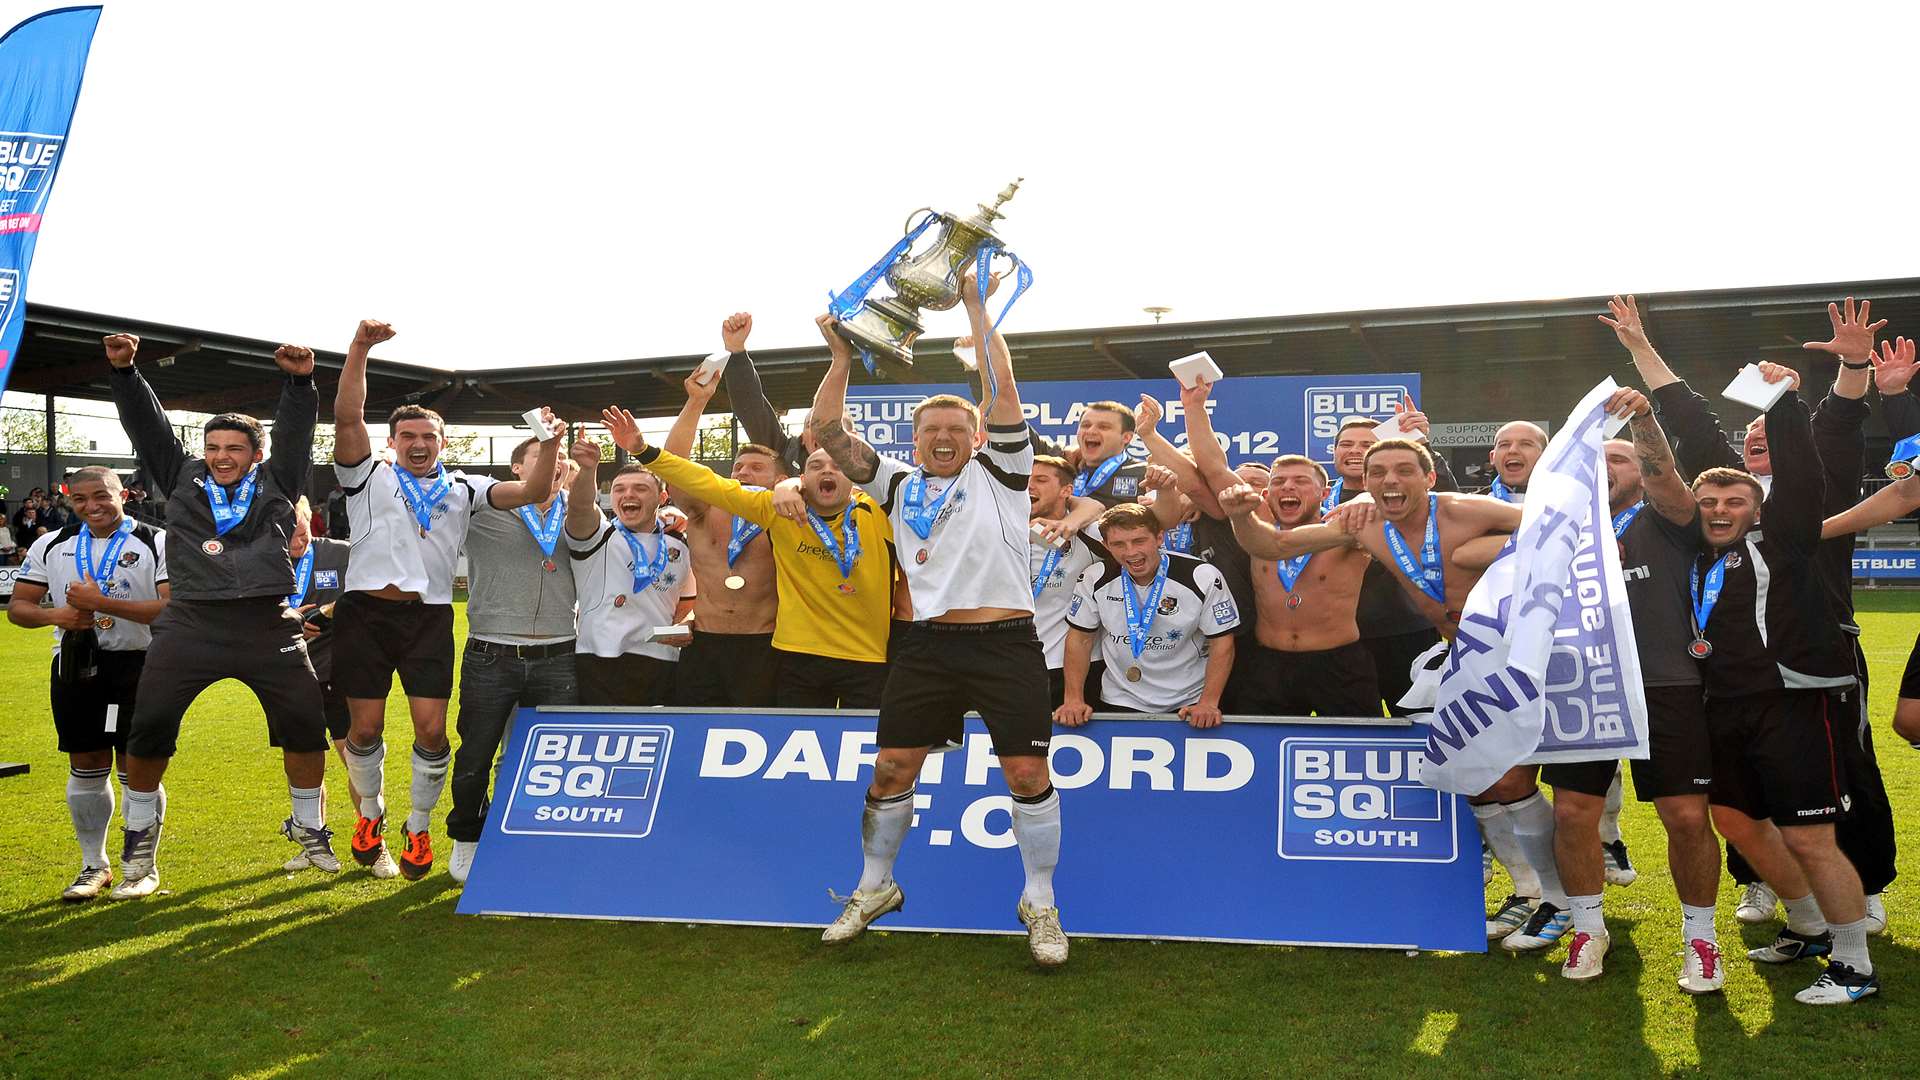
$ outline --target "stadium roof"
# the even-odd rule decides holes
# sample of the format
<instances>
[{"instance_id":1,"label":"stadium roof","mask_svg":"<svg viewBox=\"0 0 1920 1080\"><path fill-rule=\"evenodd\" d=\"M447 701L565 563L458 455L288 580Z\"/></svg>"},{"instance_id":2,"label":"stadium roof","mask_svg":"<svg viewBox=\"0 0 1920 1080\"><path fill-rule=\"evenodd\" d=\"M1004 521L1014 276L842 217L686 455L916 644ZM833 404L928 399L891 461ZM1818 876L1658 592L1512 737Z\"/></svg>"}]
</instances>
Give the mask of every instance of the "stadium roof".
<instances>
[{"instance_id":1,"label":"stadium roof","mask_svg":"<svg viewBox=\"0 0 1920 1080\"><path fill-rule=\"evenodd\" d=\"M1552 417L1606 373L1629 374L1625 353L1595 316L1606 309L1603 296L1019 333L1008 335L1023 379L1166 378L1166 360L1205 348L1229 376L1419 372L1425 379L1423 408L1437 420L1460 421ZM279 384L271 359L276 342L30 304L25 334L8 389L78 398L108 398L100 336L114 332L138 333L144 370L169 409L269 412ZM1920 278L1641 295L1640 303L1651 337L1680 375L1716 389L1740 364L1763 357L1806 369L1815 361L1800 343L1829 336L1825 304L1850 295L1874 301L1873 316L1891 320L1888 332L1920 335ZM460 371L374 360L370 365L369 415L409 402L425 403L458 424L513 425L523 410L547 403L566 419L593 419L602 405L619 402L640 415L671 415L684 402L681 380L704 354ZM824 347L755 351L769 397L782 409L809 403L826 359ZM915 347L924 382L963 381L948 338L927 338ZM344 357L321 350L322 420L328 419L332 383ZM724 390L712 408L726 410ZM856 370L855 383L875 381Z\"/></svg>"}]
</instances>

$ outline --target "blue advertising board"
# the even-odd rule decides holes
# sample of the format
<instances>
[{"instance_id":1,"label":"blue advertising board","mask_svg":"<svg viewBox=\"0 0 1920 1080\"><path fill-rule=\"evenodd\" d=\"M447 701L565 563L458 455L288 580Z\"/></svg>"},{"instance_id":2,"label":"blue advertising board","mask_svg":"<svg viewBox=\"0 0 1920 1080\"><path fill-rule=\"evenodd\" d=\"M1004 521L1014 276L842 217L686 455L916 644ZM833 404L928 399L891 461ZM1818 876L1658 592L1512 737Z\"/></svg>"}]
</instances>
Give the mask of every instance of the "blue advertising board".
<instances>
[{"instance_id":1,"label":"blue advertising board","mask_svg":"<svg viewBox=\"0 0 1920 1080\"><path fill-rule=\"evenodd\" d=\"M1287 376L1231 377L1220 384L1208 404L1216 434L1235 465L1247 460L1266 461L1283 454L1303 454L1326 463L1341 420L1353 415L1386 420L1403 400L1419 401L1420 377L1415 372L1359 376ZM1186 441L1177 380L1153 379L1019 382L1019 391L1026 419L1041 435L1061 443L1073 444L1082 413L1089 403L1108 399L1135 406L1142 394L1154 395L1167 411L1162 433L1178 446ZM847 398L855 432L885 455L912 460L912 408L927 397L943 393L970 396L969 388L959 384L892 385L872 384L848 388ZM1135 442L1131 451L1142 457L1146 451Z\"/></svg>"},{"instance_id":2,"label":"blue advertising board","mask_svg":"<svg viewBox=\"0 0 1920 1080\"><path fill-rule=\"evenodd\" d=\"M1112 718L1055 735L1051 760L1063 803L1064 841L1055 883L1068 932L1092 936L1483 951L1485 944L1477 828L1464 800L1421 784L1424 732L1401 720L1355 722L1238 720L1200 732L1175 719ZM822 927L839 913L827 890L849 891L860 873L860 815L876 749L872 712L548 708L518 713L460 913ZM1020 934L1014 911L1023 876L1011 829L1011 804L983 725L971 717L963 747L928 759L915 791L916 816L895 871L911 902L879 925L892 930Z\"/></svg>"},{"instance_id":3,"label":"blue advertising board","mask_svg":"<svg viewBox=\"0 0 1920 1080\"><path fill-rule=\"evenodd\" d=\"M1892 580L1899 579L1920 579L1920 549L1857 549L1852 556L1853 577L1857 579Z\"/></svg>"}]
</instances>

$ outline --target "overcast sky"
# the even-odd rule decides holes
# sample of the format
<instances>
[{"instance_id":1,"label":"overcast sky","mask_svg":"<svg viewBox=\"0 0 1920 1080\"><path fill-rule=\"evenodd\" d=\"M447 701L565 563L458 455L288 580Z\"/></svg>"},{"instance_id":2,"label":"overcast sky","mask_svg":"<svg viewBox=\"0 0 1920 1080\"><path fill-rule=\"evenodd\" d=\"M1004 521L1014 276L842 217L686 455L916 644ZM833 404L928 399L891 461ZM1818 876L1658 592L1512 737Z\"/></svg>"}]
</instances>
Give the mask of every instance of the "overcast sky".
<instances>
[{"instance_id":1,"label":"overcast sky","mask_svg":"<svg viewBox=\"0 0 1920 1080\"><path fill-rule=\"evenodd\" d=\"M392 320L401 333L375 355L437 366L481 367L708 351L726 312L753 310L760 347L817 342L811 316L894 241L909 210L928 204L965 213L1017 175L1027 178L1000 231L1038 276L1009 330L1140 323L1145 305L1173 307L1172 320L1914 275L1913 40L1920 13L1896 5L1839 21L1808 5L1501 5L1462 15L1452 5L968 4L597 5L108 3L29 286L32 301L339 349L362 315ZM929 334L962 332L958 310L928 315ZM5 24L52 5L0 2Z\"/></svg>"}]
</instances>

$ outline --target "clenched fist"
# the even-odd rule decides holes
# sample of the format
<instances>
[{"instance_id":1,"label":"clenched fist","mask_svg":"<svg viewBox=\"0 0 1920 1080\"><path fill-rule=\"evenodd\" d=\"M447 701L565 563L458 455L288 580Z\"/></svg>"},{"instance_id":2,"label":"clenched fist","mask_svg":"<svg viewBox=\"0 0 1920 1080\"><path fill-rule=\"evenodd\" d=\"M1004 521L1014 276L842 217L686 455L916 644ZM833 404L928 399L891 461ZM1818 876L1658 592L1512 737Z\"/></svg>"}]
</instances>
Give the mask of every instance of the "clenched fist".
<instances>
[{"instance_id":1,"label":"clenched fist","mask_svg":"<svg viewBox=\"0 0 1920 1080\"><path fill-rule=\"evenodd\" d=\"M354 346L365 348L391 339L397 334L391 325L377 320L367 319L361 321L357 327L353 341Z\"/></svg>"},{"instance_id":2,"label":"clenched fist","mask_svg":"<svg viewBox=\"0 0 1920 1080\"><path fill-rule=\"evenodd\" d=\"M106 354L111 364L118 368L127 368L133 366L140 339L136 335L126 334L113 334L103 338Z\"/></svg>"},{"instance_id":3,"label":"clenched fist","mask_svg":"<svg viewBox=\"0 0 1920 1080\"><path fill-rule=\"evenodd\" d=\"M723 348L730 353L740 353L745 351L747 340L752 330L753 322L751 314L746 312L737 312L724 319L721 329Z\"/></svg>"},{"instance_id":4,"label":"clenched fist","mask_svg":"<svg viewBox=\"0 0 1920 1080\"><path fill-rule=\"evenodd\" d=\"M274 357L274 363L289 375L295 377L311 376L315 367L315 356L312 350L303 346L284 344L277 348Z\"/></svg>"}]
</instances>

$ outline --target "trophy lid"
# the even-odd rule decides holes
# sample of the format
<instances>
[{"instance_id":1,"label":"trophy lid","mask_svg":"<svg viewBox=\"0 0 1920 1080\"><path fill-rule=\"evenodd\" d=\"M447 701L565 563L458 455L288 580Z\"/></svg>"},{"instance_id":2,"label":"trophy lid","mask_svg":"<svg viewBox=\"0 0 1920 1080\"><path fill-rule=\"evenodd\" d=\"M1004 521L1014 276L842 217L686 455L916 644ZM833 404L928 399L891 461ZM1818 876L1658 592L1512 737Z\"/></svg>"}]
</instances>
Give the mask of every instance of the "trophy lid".
<instances>
[{"instance_id":1,"label":"trophy lid","mask_svg":"<svg viewBox=\"0 0 1920 1080\"><path fill-rule=\"evenodd\" d=\"M1013 198L1025 178L1020 176L1000 191L991 206L984 204L976 204L979 211L969 222L984 231L991 232L993 222L1004 216L998 208Z\"/></svg>"}]
</instances>

